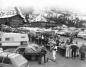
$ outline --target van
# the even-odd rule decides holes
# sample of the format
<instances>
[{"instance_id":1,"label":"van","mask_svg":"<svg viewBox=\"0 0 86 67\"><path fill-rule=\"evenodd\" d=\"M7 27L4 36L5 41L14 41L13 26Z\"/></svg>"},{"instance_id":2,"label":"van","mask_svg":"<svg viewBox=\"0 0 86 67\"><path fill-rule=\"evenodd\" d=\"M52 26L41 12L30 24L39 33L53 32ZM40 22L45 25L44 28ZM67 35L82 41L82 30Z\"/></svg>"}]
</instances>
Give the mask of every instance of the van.
<instances>
[{"instance_id":1,"label":"van","mask_svg":"<svg viewBox=\"0 0 86 67\"><path fill-rule=\"evenodd\" d=\"M29 67L28 61L21 55L16 53L4 52L0 52L0 67Z\"/></svg>"},{"instance_id":2,"label":"van","mask_svg":"<svg viewBox=\"0 0 86 67\"><path fill-rule=\"evenodd\" d=\"M16 33L8 33L4 32L6 33L3 32L1 33L0 34L0 46L5 49L10 48L15 48L22 45L27 45L29 40L28 35L29 34Z\"/></svg>"}]
</instances>

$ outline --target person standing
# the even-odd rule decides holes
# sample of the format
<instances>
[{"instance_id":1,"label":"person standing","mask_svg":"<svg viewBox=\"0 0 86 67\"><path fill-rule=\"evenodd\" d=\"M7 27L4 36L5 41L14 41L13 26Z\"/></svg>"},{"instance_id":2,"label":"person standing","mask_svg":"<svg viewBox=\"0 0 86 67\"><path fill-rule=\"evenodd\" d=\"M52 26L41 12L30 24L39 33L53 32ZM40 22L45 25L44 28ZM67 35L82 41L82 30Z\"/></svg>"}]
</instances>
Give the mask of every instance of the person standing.
<instances>
[{"instance_id":1,"label":"person standing","mask_svg":"<svg viewBox=\"0 0 86 67\"><path fill-rule=\"evenodd\" d=\"M66 43L66 55L65 53L66 58L69 58L70 56L70 47L71 45Z\"/></svg>"},{"instance_id":2,"label":"person standing","mask_svg":"<svg viewBox=\"0 0 86 67\"><path fill-rule=\"evenodd\" d=\"M41 35L41 44L44 45L44 35Z\"/></svg>"},{"instance_id":3,"label":"person standing","mask_svg":"<svg viewBox=\"0 0 86 67\"><path fill-rule=\"evenodd\" d=\"M72 58L75 58L77 53L77 49L78 49L77 43L73 43L70 48L72 49Z\"/></svg>"},{"instance_id":4,"label":"person standing","mask_svg":"<svg viewBox=\"0 0 86 67\"><path fill-rule=\"evenodd\" d=\"M85 57L86 47L83 43L79 50L80 54L80 56L81 60L85 60Z\"/></svg>"},{"instance_id":5,"label":"person standing","mask_svg":"<svg viewBox=\"0 0 86 67\"><path fill-rule=\"evenodd\" d=\"M50 37L49 39L49 43L48 41L50 48L51 51L53 44L54 46L55 41L54 41L53 37Z\"/></svg>"},{"instance_id":6,"label":"person standing","mask_svg":"<svg viewBox=\"0 0 86 67\"><path fill-rule=\"evenodd\" d=\"M54 63L56 60L56 56L57 46L54 46L52 50L53 57Z\"/></svg>"},{"instance_id":7,"label":"person standing","mask_svg":"<svg viewBox=\"0 0 86 67\"><path fill-rule=\"evenodd\" d=\"M59 46L59 42L60 42L58 38L56 36L56 45Z\"/></svg>"},{"instance_id":8,"label":"person standing","mask_svg":"<svg viewBox=\"0 0 86 67\"><path fill-rule=\"evenodd\" d=\"M47 60L47 61L50 60L54 62L56 62L56 56L57 46L53 46L51 51L46 52L48 53Z\"/></svg>"},{"instance_id":9,"label":"person standing","mask_svg":"<svg viewBox=\"0 0 86 67\"><path fill-rule=\"evenodd\" d=\"M50 41L50 53L48 54L50 54L48 58L49 59L55 62L56 60L56 49L57 51L56 41L52 38Z\"/></svg>"},{"instance_id":10,"label":"person standing","mask_svg":"<svg viewBox=\"0 0 86 67\"><path fill-rule=\"evenodd\" d=\"M70 45L70 41L71 40L67 39L66 44L69 45Z\"/></svg>"},{"instance_id":11,"label":"person standing","mask_svg":"<svg viewBox=\"0 0 86 67\"><path fill-rule=\"evenodd\" d=\"M74 37L75 36L72 36L68 39L70 40L70 44L73 43Z\"/></svg>"}]
</instances>

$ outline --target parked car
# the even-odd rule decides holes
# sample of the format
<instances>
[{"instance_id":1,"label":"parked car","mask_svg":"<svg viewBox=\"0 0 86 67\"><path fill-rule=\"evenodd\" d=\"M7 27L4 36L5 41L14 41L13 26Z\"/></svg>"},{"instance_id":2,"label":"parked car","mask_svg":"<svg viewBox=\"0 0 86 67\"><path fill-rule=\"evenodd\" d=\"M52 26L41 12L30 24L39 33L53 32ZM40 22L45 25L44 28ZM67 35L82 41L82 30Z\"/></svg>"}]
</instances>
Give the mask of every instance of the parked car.
<instances>
[{"instance_id":1,"label":"parked car","mask_svg":"<svg viewBox=\"0 0 86 67\"><path fill-rule=\"evenodd\" d=\"M0 44L1 42L0 46L4 49L13 48L15 48L22 45L27 45L29 40L28 35L28 34L14 33L10 32L12 33L1 32L0 35L1 35L0 40Z\"/></svg>"},{"instance_id":2,"label":"parked car","mask_svg":"<svg viewBox=\"0 0 86 67\"><path fill-rule=\"evenodd\" d=\"M4 52L0 52L0 67L29 67L28 61L21 55L16 53Z\"/></svg>"},{"instance_id":3,"label":"parked car","mask_svg":"<svg viewBox=\"0 0 86 67\"><path fill-rule=\"evenodd\" d=\"M39 64L40 63L41 65L42 61L42 57L44 57L44 64L46 61L46 52L43 48L43 47L36 45L32 45L34 44L24 47L20 47L16 49L16 52L23 55L26 59L30 60L37 60ZM35 59L33 59L33 58L34 58Z\"/></svg>"},{"instance_id":4,"label":"parked car","mask_svg":"<svg viewBox=\"0 0 86 67\"><path fill-rule=\"evenodd\" d=\"M86 39L86 32L84 31L80 31L82 32L79 32L77 36L81 38Z\"/></svg>"},{"instance_id":5,"label":"parked car","mask_svg":"<svg viewBox=\"0 0 86 67\"><path fill-rule=\"evenodd\" d=\"M51 30L54 31L56 33L58 33L59 30Z\"/></svg>"},{"instance_id":6,"label":"parked car","mask_svg":"<svg viewBox=\"0 0 86 67\"><path fill-rule=\"evenodd\" d=\"M59 35L62 35L66 36L69 31L67 30L60 30L56 33Z\"/></svg>"}]
</instances>

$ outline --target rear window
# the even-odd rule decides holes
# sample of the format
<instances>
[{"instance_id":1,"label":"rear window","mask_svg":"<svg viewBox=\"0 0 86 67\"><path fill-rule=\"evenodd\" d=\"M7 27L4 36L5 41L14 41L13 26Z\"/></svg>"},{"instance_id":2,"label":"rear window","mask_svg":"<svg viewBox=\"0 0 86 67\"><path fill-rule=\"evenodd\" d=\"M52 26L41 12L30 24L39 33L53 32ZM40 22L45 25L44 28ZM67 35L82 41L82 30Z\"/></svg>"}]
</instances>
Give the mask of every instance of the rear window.
<instances>
[{"instance_id":1,"label":"rear window","mask_svg":"<svg viewBox=\"0 0 86 67\"><path fill-rule=\"evenodd\" d=\"M5 41L10 41L10 38L5 38Z\"/></svg>"},{"instance_id":2,"label":"rear window","mask_svg":"<svg viewBox=\"0 0 86 67\"><path fill-rule=\"evenodd\" d=\"M5 59L4 57L3 63L8 64L12 64L10 59L6 57Z\"/></svg>"},{"instance_id":3,"label":"rear window","mask_svg":"<svg viewBox=\"0 0 86 67\"><path fill-rule=\"evenodd\" d=\"M14 38L12 37L7 37L6 36L5 41L14 41Z\"/></svg>"},{"instance_id":4,"label":"rear window","mask_svg":"<svg viewBox=\"0 0 86 67\"><path fill-rule=\"evenodd\" d=\"M10 59L6 57L0 57L0 63L2 63L2 62L6 64L12 64Z\"/></svg>"}]
</instances>

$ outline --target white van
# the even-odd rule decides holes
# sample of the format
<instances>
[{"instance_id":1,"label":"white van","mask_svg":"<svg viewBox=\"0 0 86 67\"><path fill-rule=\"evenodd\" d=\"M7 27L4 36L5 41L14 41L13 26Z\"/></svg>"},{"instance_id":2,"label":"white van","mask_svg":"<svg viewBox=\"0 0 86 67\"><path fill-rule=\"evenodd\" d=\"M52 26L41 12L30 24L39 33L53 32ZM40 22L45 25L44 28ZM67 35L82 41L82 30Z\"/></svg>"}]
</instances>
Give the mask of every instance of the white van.
<instances>
[{"instance_id":1,"label":"white van","mask_svg":"<svg viewBox=\"0 0 86 67\"><path fill-rule=\"evenodd\" d=\"M3 52L1 52L0 55L0 67L29 67L28 61L21 55L16 53Z\"/></svg>"},{"instance_id":2,"label":"white van","mask_svg":"<svg viewBox=\"0 0 86 67\"><path fill-rule=\"evenodd\" d=\"M0 33L0 46L5 47L16 47L21 45L25 45L28 44L29 38L28 39L28 34L15 33Z\"/></svg>"}]
</instances>

